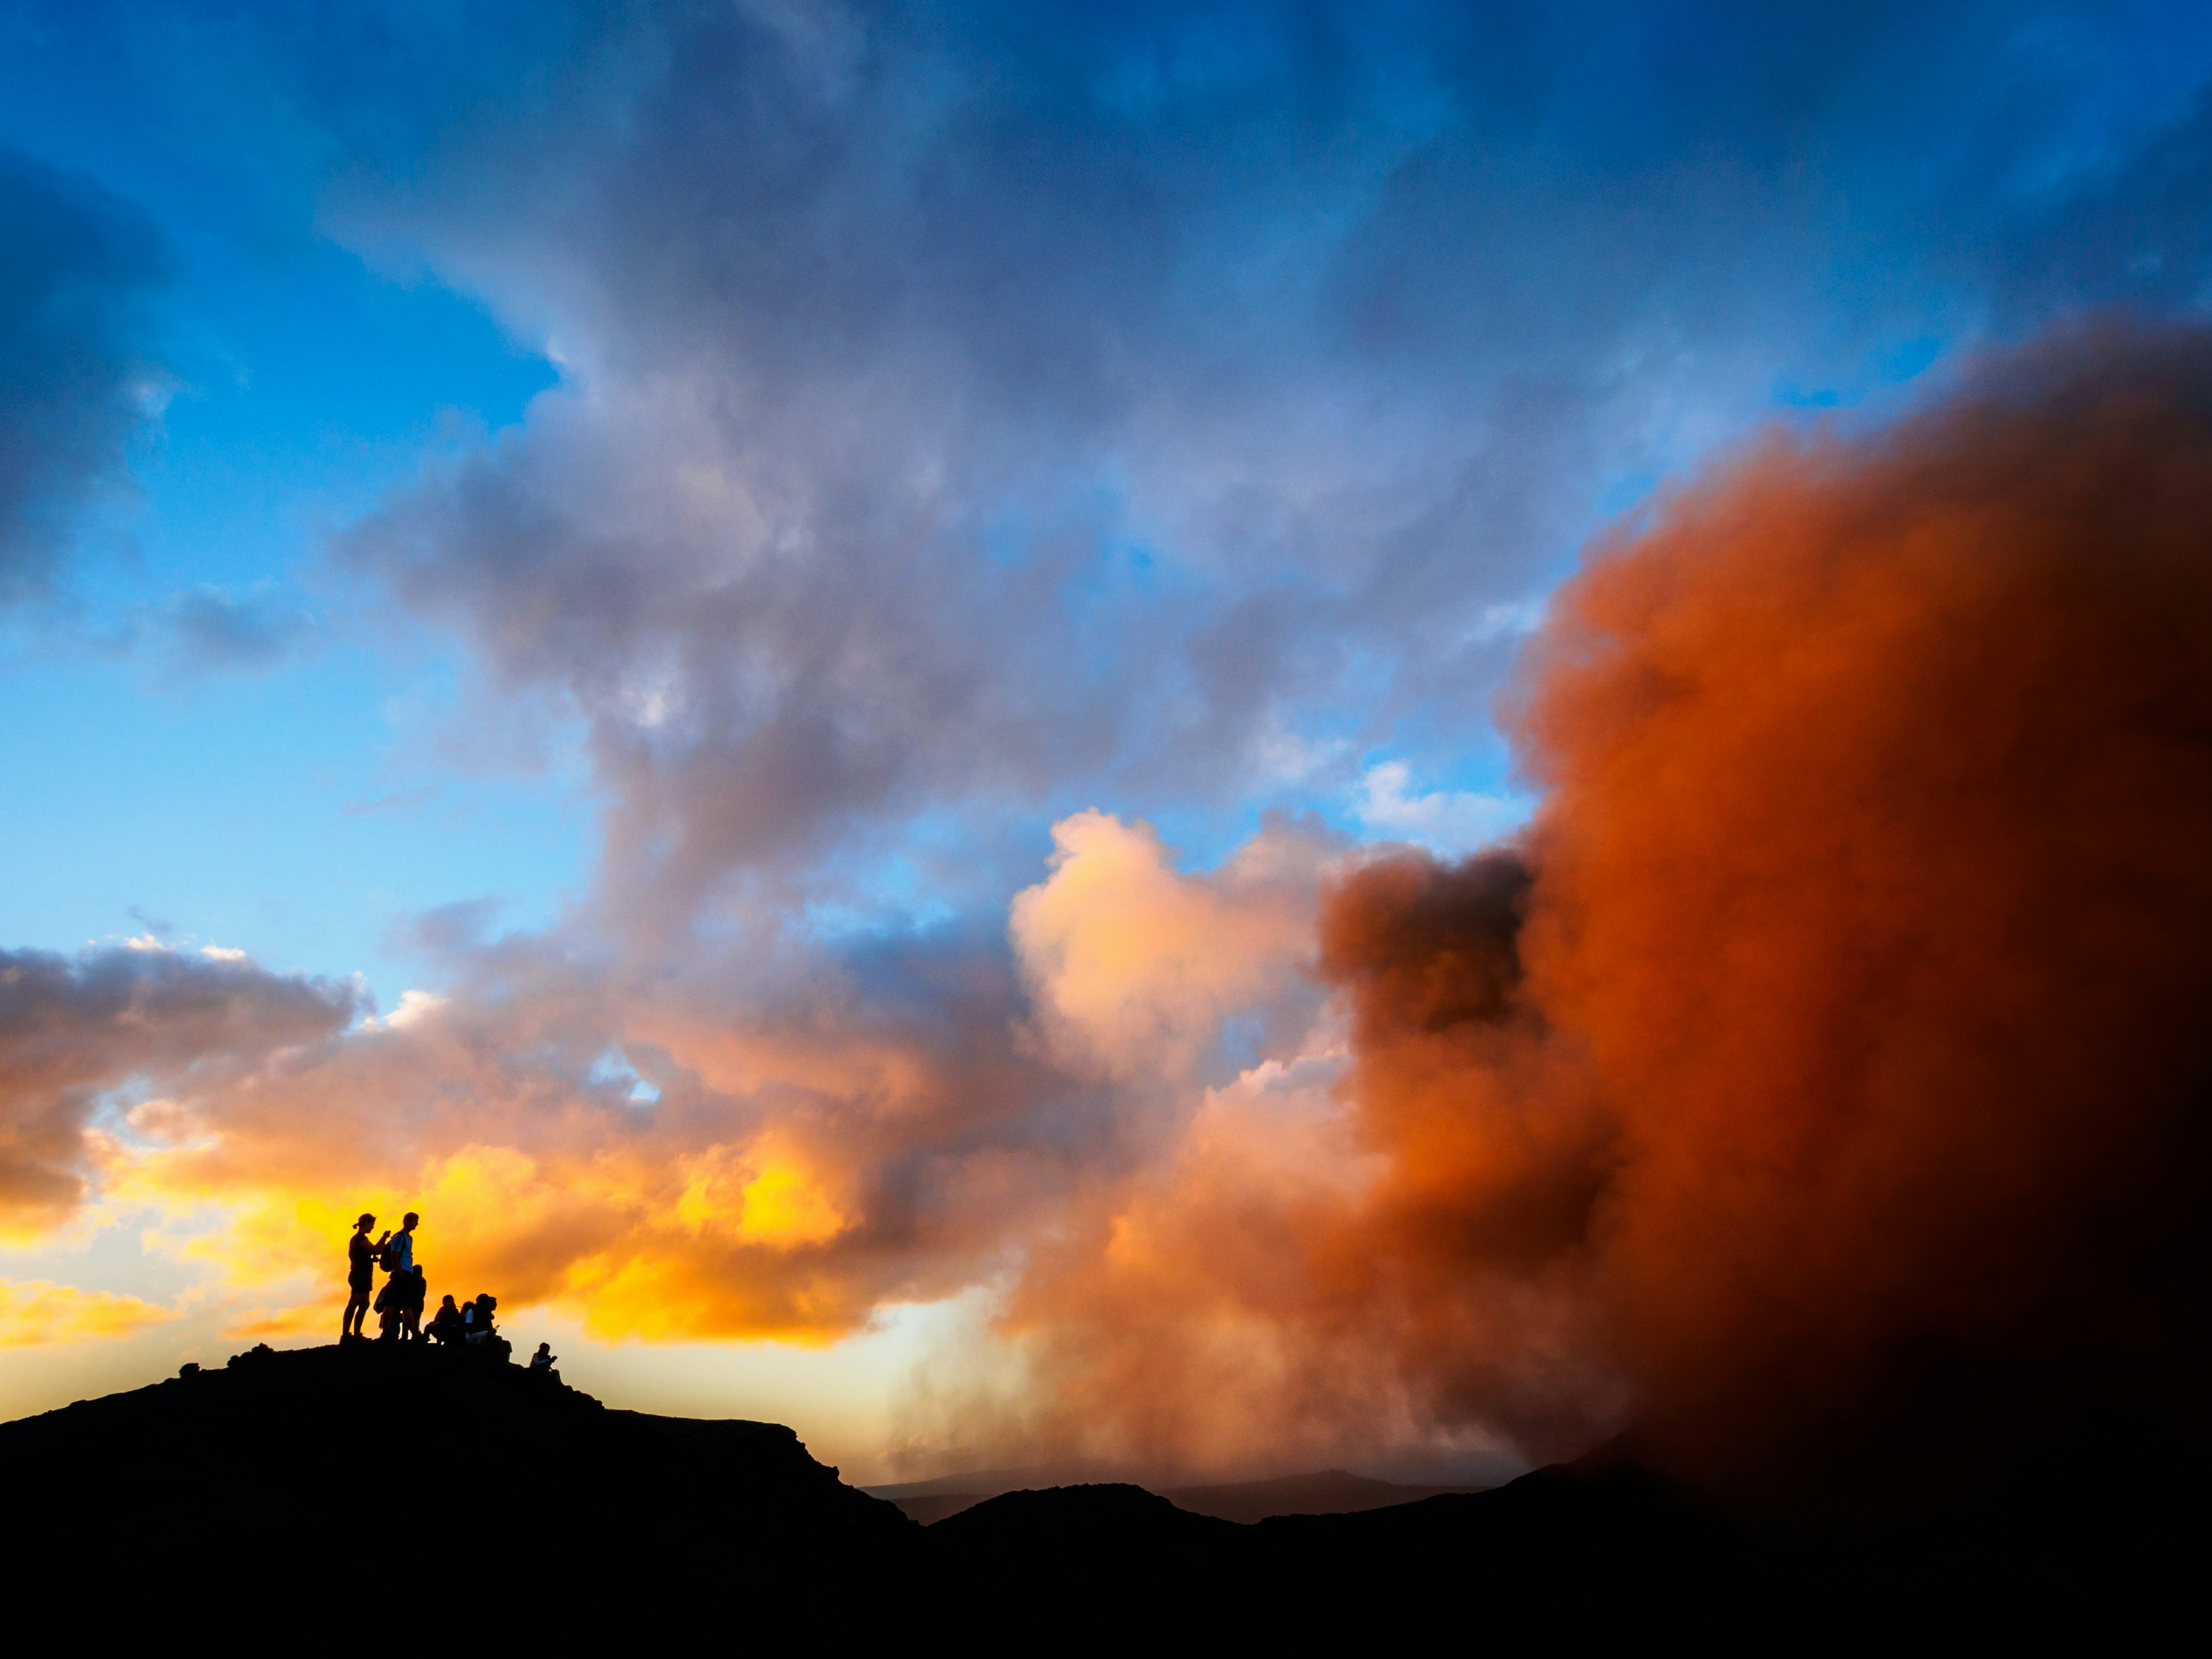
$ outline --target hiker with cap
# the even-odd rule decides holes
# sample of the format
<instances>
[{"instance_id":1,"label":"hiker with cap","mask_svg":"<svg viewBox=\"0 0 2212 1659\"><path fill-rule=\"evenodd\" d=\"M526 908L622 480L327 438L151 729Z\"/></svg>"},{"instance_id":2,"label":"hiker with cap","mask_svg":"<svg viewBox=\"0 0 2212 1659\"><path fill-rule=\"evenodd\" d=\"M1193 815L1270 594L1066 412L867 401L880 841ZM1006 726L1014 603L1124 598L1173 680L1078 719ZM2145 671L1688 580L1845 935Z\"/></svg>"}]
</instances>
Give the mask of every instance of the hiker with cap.
<instances>
[{"instance_id":1,"label":"hiker with cap","mask_svg":"<svg viewBox=\"0 0 2212 1659\"><path fill-rule=\"evenodd\" d=\"M373 1213L364 1212L359 1217L348 1245L349 1297L342 1321L342 1340L365 1335L362 1328L370 1308L374 1286L373 1272L380 1253L392 1236L388 1232L372 1245L367 1236L377 1219Z\"/></svg>"}]
</instances>

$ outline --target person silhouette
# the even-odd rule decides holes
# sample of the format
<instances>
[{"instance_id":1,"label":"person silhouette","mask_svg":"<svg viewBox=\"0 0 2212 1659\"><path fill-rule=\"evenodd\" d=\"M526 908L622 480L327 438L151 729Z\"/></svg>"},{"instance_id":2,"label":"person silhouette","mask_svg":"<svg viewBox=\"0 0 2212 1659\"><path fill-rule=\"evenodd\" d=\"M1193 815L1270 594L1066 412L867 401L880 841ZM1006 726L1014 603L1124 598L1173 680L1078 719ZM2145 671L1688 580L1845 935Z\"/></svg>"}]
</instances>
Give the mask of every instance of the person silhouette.
<instances>
[{"instance_id":1,"label":"person silhouette","mask_svg":"<svg viewBox=\"0 0 2212 1659\"><path fill-rule=\"evenodd\" d=\"M465 1344L489 1357L504 1362L511 1352L511 1346L506 1339L497 1334L494 1322L496 1297L489 1293L483 1293L464 1307Z\"/></svg>"},{"instance_id":2,"label":"person silhouette","mask_svg":"<svg viewBox=\"0 0 2212 1659\"><path fill-rule=\"evenodd\" d=\"M452 1295L447 1293L443 1298L440 1310L432 1318L427 1333L442 1345L457 1345L461 1341L464 1327L463 1316Z\"/></svg>"},{"instance_id":3,"label":"person silhouette","mask_svg":"<svg viewBox=\"0 0 2212 1659\"><path fill-rule=\"evenodd\" d=\"M366 1335L362 1328L369 1310L374 1286L373 1273L380 1252L391 1236L389 1232L372 1245L367 1235L377 1218L373 1213L364 1212L359 1217L348 1243L349 1296L342 1321L341 1340Z\"/></svg>"},{"instance_id":4,"label":"person silhouette","mask_svg":"<svg viewBox=\"0 0 2212 1659\"><path fill-rule=\"evenodd\" d=\"M404 1285L400 1312L403 1340L421 1340L422 1337L419 1320L427 1299L427 1282L425 1272L420 1266L416 1266L401 1276Z\"/></svg>"},{"instance_id":5,"label":"person silhouette","mask_svg":"<svg viewBox=\"0 0 2212 1659\"><path fill-rule=\"evenodd\" d=\"M528 1364L528 1369L532 1372L549 1372L556 1362L556 1358L550 1353L550 1342L541 1342Z\"/></svg>"},{"instance_id":6,"label":"person silhouette","mask_svg":"<svg viewBox=\"0 0 2212 1659\"><path fill-rule=\"evenodd\" d=\"M493 1333L496 1298L488 1293L481 1293L464 1307L465 1339L471 1346L481 1346Z\"/></svg>"},{"instance_id":7,"label":"person silhouette","mask_svg":"<svg viewBox=\"0 0 2212 1659\"><path fill-rule=\"evenodd\" d=\"M414 1212L404 1215L402 1228L397 1235L387 1235L389 1242L383 1246L382 1259L388 1272L411 1273L413 1267L412 1249L415 1231L421 1218Z\"/></svg>"},{"instance_id":8,"label":"person silhouette","mask_svg":"<svg viewBox=\"0 0 2212 1659\"><path fill-rule=\"evenodd\" d=\"M377 1293L374 1304L374 1310L380 1319L380 1341L386 1342L398 1340L405 1288L412 1280L395 1273Z\"/></svg>"}]
</instances>

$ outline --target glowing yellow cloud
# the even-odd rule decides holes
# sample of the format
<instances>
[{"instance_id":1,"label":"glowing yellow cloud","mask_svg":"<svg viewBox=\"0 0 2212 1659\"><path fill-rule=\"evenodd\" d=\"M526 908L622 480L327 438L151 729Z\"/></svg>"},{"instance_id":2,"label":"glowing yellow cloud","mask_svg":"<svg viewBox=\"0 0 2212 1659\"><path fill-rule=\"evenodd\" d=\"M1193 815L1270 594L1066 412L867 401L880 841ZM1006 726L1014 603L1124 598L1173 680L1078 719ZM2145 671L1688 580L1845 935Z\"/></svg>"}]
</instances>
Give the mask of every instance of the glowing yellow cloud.
<instances>
[{"instance_id":1,"label":"glowing yellow cloud","mask_svg":"<svg viewBox=\"0 0 2212 1659\"><path fill-rule=\"evenodd\" d=\"M176 1312L134 1297L44 1281L0 1284L0 1346L26 1346L125 1336L145 1328L177 1318Z\"/></svg>"},{"instance_id":2,"label":"glowing yellow cloud","mask_svg":"<svg viewBox=\"0 0 2212 1659\"><path fill-rule=\"evenodd\" d=\"M823 1242L843 1230L847 1219L827 1192L793 1156L766 1148L741 1154L717 1146L679 1164L685 1184L674 1208L677 1218L694 1233L723 1232L737 1239L786 1248Z\"/></svg>"}]
</instances>

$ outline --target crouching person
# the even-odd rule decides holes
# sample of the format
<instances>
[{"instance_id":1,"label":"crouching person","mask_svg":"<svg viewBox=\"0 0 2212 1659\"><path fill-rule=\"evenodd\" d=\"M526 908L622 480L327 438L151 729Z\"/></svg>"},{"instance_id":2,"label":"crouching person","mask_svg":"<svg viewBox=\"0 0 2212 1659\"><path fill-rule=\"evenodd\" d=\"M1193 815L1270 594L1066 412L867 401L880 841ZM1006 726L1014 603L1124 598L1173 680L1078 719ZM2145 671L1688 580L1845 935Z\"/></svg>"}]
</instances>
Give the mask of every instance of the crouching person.
<instances>
[{"instance_id":1,"label":"crouching person","mask_svg":"<svg viewBox=\"0 0 2212 1659\"><path fill-rule=\"evenodd\" d=\"M448 1294L443 1297L441 1308L430 1321L425 1334L441 1345L459 1346L463 1340L464 1328L463 1316L452 1295Z\"/></svg>"}]
</instances>

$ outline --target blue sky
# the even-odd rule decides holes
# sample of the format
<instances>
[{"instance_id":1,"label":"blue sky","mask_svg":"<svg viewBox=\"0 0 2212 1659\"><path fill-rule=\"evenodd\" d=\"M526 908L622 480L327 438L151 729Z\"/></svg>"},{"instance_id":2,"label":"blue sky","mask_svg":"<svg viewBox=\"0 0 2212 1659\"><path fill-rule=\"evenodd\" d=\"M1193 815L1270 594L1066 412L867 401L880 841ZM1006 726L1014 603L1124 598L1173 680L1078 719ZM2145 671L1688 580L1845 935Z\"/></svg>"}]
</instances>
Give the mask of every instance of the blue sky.
<instances>
[{"instance_id":1,"label":"blue sky","mask_svg":"<svg viewBox=\"0 0 2212 1659\"><path fill-rule=\"evenodd\" d=\"M1158 830L1176 877L1240 896L1239 850L1409 841L1464 853L1526 817L1492 706L1544 601L1597 529L1770 422L1878 422L1942 385L1973 351L2095 308L2201 316L2212 273L2212 17L2195 5L1747 7L885 6L9 5L0 10L0 208L15 219L3 265L0 597L0 948L70 957L142 941L247 952L253 984L357 985L319 1042L429 1042L365 1022L424 991L473 1034L396 1080L357 1170L333 1146L269 1164L398 1191L482 1146L586 1158L578 1114L605 1111L605 1147L648 1134L590 1069L613 1043L665 1093L641 1164L668 1173L742 1145L760 1214L787 1163L817 1171L826 1216L899 1200L805 1297L704 1298L669 1340L845 1340L883 1309L957 1305L1006 1279L1057 1205L1156 1152L1154 1106L1102 1106L1127 1077L1042 1072L1029 1030L1050 973L1009 938L1010 906L1054 869L1054 828L1091 809ZM830 1073L863 1033L992 1109L927 1144L878 1144ZM82 1128L129 1092L179 1099L217 1137L254 1057L91 1061L64 1115ZM73 1141L52 1152L14 1277L46 1281L109 1180ZM1007 1177L969 1225L933 1221L945 1168L1079 1146ZM1255 991L1180 1087L1222 1087L1285 1007ZM598 1282L574 1262L539 1276L544 1306L588 1322ZM181 1308L169 1267L69 1282ZM529 1103L488 1117L470 1055ZM243 1316L209 1290L204 1340Z\"/></svg>"},{"instance_id":2,"label":"blue sky","mask_svg":"<svg viewBox=\"0 0 2212 1659\"><path fill-rule=\"evenodd\" d=\"M158 933L251 947L272 961L318 972L366 972L390 1000L409 963L392 936L427 905L495 894L538 918L583 874L590 817L571 777L548 771L481 780L418 753L465 666L435 644L394 638L373 618L374 599L334 580L323 552L331 534L436 456L514 423L558 373L475 301L422 274L380 273L319 229L304 159L196 127L186 95L129 46L134 28L87 32L20 12L12 20L5 142L143 219L161 269L137 319L147 412L74 527L70 574L46 606L11 619L0 696L11 793L9 842L40 878L10 885L4 929L12 943L66 951L108 935Z\"/></svg>"}]
</instances>

